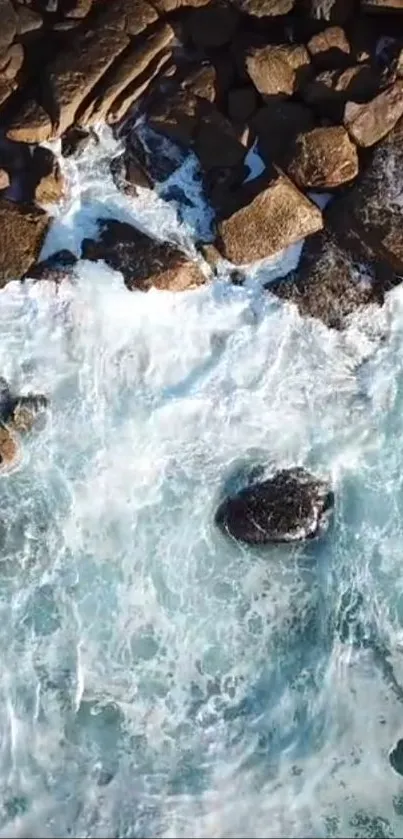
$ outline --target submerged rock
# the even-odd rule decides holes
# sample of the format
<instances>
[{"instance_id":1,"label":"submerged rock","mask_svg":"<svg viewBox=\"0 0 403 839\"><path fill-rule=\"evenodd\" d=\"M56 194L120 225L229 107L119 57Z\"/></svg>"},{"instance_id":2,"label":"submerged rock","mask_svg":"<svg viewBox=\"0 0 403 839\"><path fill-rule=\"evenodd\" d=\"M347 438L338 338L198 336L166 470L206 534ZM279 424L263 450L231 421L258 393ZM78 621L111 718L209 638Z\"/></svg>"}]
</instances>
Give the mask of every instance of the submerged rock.
<instances>
[{"instance_id":1,"label":"submerged rock","mask_svg":"<svg viewBox=\"0 0 403 839\"><path fill-rule=\"evenodd\" d=\"M39 417L43 417L49 403L48 398L43 394L38 394L32 393L22 396L15 395L4 378L0 377L0 431L2 432L0 438L0 449L2 445L5 451L4 456L12 459L11 454L16 445L12 432L17 431L21 434L32 429Z\"/></svg>"},{"instance_id":2,"label":"submerged rock","mask_svg":"<svg viewBox=\"0 0 403 839\"><path fill-rule=\"evenodd\" d=\"M307 472L301 467L278 471L271 479L248 486L232 497L226 498L220 505L215 515L215 523L222 530L235 539L250 544L261 544L300 541L316 537L326 528L330 512L334 505L334 496L328 483Z\"/></svg>"},{"instance_id":3,"label":"submerged rock","mask_svg":"<svg viewBox=\"0 0 403 839\"><path fill-rule=\"evenodd\" d=\"M399 775L403 775L403 739L399 739L395 746L391 751L389 755L389 760L392 767Z\"/></svg>"}]
</instances>

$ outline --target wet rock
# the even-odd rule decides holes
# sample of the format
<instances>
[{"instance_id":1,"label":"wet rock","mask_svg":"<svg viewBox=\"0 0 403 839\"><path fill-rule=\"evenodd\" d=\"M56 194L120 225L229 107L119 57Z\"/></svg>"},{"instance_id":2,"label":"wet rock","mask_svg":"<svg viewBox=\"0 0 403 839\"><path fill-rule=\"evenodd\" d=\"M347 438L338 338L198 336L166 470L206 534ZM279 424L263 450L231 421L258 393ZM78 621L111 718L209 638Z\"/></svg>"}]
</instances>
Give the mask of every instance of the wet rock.
<instances>
[{"instance_id":1,"label":"wet rock","mask_svg":"<svg viewBox=\"0 0 403 839\"><path fill-rule=\"evenodd\" d=\"M238 25L239 19L239 14L235 6L224 0L214 0L207 5L191 12L186 23L186 32L196 46L204 48L220 47L229 42L232 38Z\"/></svg>"},{"instance_id":2,"label":"wet rock","mask_svg":"<svg viewBox=\"0 0 403 839\"><path fill-rule=\"evenodd\" d=\"M253 484L221 502L215 516L215 523L222 531L236 540L255 545L262 545L271 543L296 542L317 537L326 530L330 513L334 505L334 497L329 484L301 468L277 471L271 479Z\"/></svg>"},{"instance_id":3,"label":"wet rock","mask_svg":"<svg viewBox=\"0 0 403 839\"><path fill-rule=\"evenodd\" d=\"M13 6L10 0L0 0L0 20L1 24L0 29L0 54L4 53L12 44L17 32L17 17Z\"/></svg>"},{"instance_id":4,"label":"wet rock","mask_svg":"<svg viewBox=\"0 0 403 839\"><path fill-rule=\"evenodd\" d=\"M398 79L392 86L382 92L371 101L365 104L359 104L355 102L348 102L345 107L344 118L344 124L353 140L361 147L369 147L378 142L390 132L403 114L403 79Z\"/></svg>"},{"instance_id":5,"label":"wet rock","mask_svg":"<svg viewBox=\"0 0 403 839\"><path fill-rule=\"evenodd\" d=\"M394 747L391 751L389 755L389 760L390 764L394 770L396 772L400 775L403 775L403 739L399 739Z\"/></svg>"},{"instance_id":6,"label":"wet rock","mask_svg":"<svg viewBox=\"0 0 403 839\"><path fill-rule=\"evenodd\" d=\"M303 87L302 96L306 103L324 116L329 117L336 122L342 120L346 103L350 100L357 102L365 102L373 98L378 92L380 84L380 75L372 66L365 64L360 64L341 71L335 70L323 71Z\"/></svg>"},{"instance_id":7,"label":"wet rock","mask_svg":"<svg viewBox=\"0 0 403 839\"><path fill-rule=\"evenodd\" d=\"M296 0L240 0L240 7L243 12L257 17L276 16L285 15L293 9Z\"/></svg>"},{"instance_id":8,"label":"wet rock","mask_svg":"<svg viewBox=\"0 0 403 839\"><path fill-rule=\"evenodd\" d=\"M194 149L205 172L217 167L228 167L237 166L245 157L245 148L237 137L231 124L219 111L213 109L205 114L195 132L194 143Z\"/></svg>"},{"instance_id":9,"label":"wet rock","mask_svg":"<svg viewBox=\"0 0 403 839\"><path fill-rule=\"evenodd\" d=\"M48 398L43 394L27 394L29 395L16 397L10 424L12 429L15 429L19 434L23 434L33 430L34 426L42 427L49 402Z\"/></svg>"},{"instance_id":10,"label":"wet rock","mask_svg":"<svg viewBox=\"0 0 403 839\"><path fill-rule=\"evenodd\" d=\"M149 189L153 187L153 182L146 170L134 156L134 155L126 150L120 155L112 160L110 166L114 181L117 187L123 192L134 197L138 194L138 187Z\"/></svg>"},{"instance_id":11,"label":"wet rock","mask_svg":"<svg viewBox=\"0 0 403 839\"><path fill-rule=\"evenodd\" d=\"M48 215L39 208L29 204L17 204L2 197L0 201L0 287L4 286L8 281L21 279L27 272L32 265L36 262L46 234L49 222Z\"/></svg>"},{"instance_id":12,"label":"wet rock","mask_svg":"<svg viewBox=\"0 0 403 839\"><path fill-rule=\"evenodd\" d=\"M10 177L8 172L4 169L0 169L0 190L2 190L7 189L10 185Z\"/></svg>"},{"instance_id":13,"label":"wet rock","mask_svg":"<svg viewBox=\"0 0 403 839\"><path fill-rule=\"evenodd\" d=\"M252 50L246 57L246 69L252 81L259 92L267 96L292 96L298 89L306 78L310 68L310 59L309 54L304 46L283 44L285 45L270 45Z\"/></svg>"},{"instance_id":14,"label":"wet rock","mask_svg":"<svg viewBox=\"0 0 403 839\"><path fill-rule=\"evenodd\" d=\"M204 283L206 279L197 263L191 261L174 245L157 241L128 224L113 220L99 220L100 237L98 241L86 239L82 244L82 258L95 261L102 259L112 268L122 273L126 286L131 290L147 291L153 287L163 290L180 291L196 287Z\"/></svg>"},{"instance_id":15,"label":"wet rock","mask_svg":"<svg viewBox=\"0 0 403 839\"><path fill-rule=\"evenodd\" d=\"M303 133L297 138L291 161L287 167L287 173L300 188L324 190L338 187L351 181L357 176L359 169L359 164L356 146L351 141L348 134L342 126L318 127L309 132Z\"/></svg>"},{"instance_id":16,"label":"wet rock","mask_svg":"<svg viewBox=\"0 0 403 839\"><path fill-rule=\"evenodd\" d=\"M282 172L273 166L261 177L246 183L236 192L223 212L223 217L218 226L218 236L215 245L224 258L236 265L242 265L266 258L282 250L293 243L320 230L323 224L321 211L302 194Z\"/></svg>"},{"instance_id":17,"label":"wet rock","mask_svg":"<svg viewBox=\"0 0 403 839\"><path fill-rule=\"evenodd\" d=\"M64 182L57 159L51 151L43 147L35 147L32 158L32 168L33 188L35 200L40 204L54 203L62 197L64 190Z\"/></svg>"},{"instance_id":18,"label":"wet rock","mask_svg":"<svg viewBox=\"0 0 403 839\"><path fill-rule=\"evenodd\" d=\"M229 200L242 185L249 173L249 169L244 163L240 163L236 166L226 167L217 167L204 174L204 186L206 197L209 203L219 217L224 212Z\"/></svg>"},{"instance_id":19,"label":"wet rock","mask_svg":"<svg viewBox=\"0 0 403 839\"><path fill-rule=\"evenodd\" d=\"M314 117L312 111L301 103L292 101L275 101L269 103L255 114L252 120L252 126L257 135L259 153L266 162L275 161L281 165L282 161L288 158L289 152L294 147L297 136L314 128Z\"/></svg>"},{"instance_id":20,"label":"wet rock","mask_svg":"<svg viewBox=\"0 0 403 839\"><path fill-rule=\"evenodd\" d=\"M284 300L296 305L301 315L310 317L320 320L330 328L341 330L347 326L349 316L370 305L383 305L385 292L395 283L395 276L383 263L378 260L372 250L361 242L349 229L351 225L350 218L342 211L331 207L331 212L338 212L342 223L339 233L328 221L326 230L313 237L305 243L300 262L295 272L281 280L268 284L267 290Z\"/></svg>"},{"instance_id":21,"label":"wet rock","mask_svg":"<svg viewBox=\"0 0 403 839\"><path fill-rule=\"evenodd\" d=\"M252 85L243 85L245 86L234 88L229 91L227 106L229 119L235 122L243 122L248 120L254 113L257 107L257 97L255 89Z\"/></svg>"},{"instance_id":22,"label":"wet rock","mask_svg":"<svg viewBox=\"0 0 403 839\"><path fill-rule=\"evenodd\" d=\"M334 69L340 69L343 65L348 64L351 57L351 48L344 31L341 27L334 26L328 28L312 37L307 44L307 48L315 65L319 70Z\"/></svg>"},{"instance_id":23,"label":"wet rock","mask_svg":"<svg viewBox=\"0 0 403 839\"><path fill-rule=\"evenodd\" d=\"M56 252L46 259L37 263L29 269L28 276L30 279L34 279L38 281L51 281L58 284L65 279L71 277L72 270L78 259L69 250L65 249Z\"/></svg>"},{"instance_id":24,"label":"wet rock","mask_svg":"<svg viewBox=\"0 0 403 839\"><path fill-rule=\"evenodd\" d=\"M320 21L326 21L337 24L344 24L347 20L353 16L355 4L354 0L302 0L305 11L312 19Z\"/></svg>"},{"instance_id":25,"label":"wet rock","mask_svg":"<svg viewBox=\"0 0 403 839\"><path fill-rule=\"evenodd\" d=\"M17 464L20 457L20 447L17 438L9 429L4 426L0 425L0 474L4 471Z\"/></svg>"},{"instance_id":26,"label":"wet rock","mask_svg":"<svg viewBox=\"0 0 403 839\"><path fill-rule=\"evenodd\" d=\"M9 139L18 142L33 144L41 143L50 139L53 131L51 118L41 105L33 99L27 98L10 121L7 128L6 135Z\"/></svg>"},{"instance_id":27,"label":"wet rock","mask_svg":"<svg viewBox=\"0 0 403 839\"><path fill-rule=\"evenodd\" d=\"M96 135L94 135L93 131L84 129L79 127L75 127L70 129L63 135L61 145L62 153L65 158L81 152L86 148L91 140L96 139Z\"/></svg>"}]
</instances>

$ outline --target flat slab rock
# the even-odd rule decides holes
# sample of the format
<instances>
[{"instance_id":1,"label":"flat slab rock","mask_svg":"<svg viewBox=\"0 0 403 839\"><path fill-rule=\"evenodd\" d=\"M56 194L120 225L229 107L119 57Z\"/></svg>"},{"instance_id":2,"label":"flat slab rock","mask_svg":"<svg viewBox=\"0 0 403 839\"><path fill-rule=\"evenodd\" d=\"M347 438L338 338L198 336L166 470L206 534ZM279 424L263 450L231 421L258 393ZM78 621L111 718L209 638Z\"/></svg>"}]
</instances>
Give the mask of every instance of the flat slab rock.
<instances>
[{"instance_id":1,"label":"flat slab rock","mask_svg":"<svg viewBox=\"0 0 403 839\"><path fill-rule=\"evenodd\" d=\"M236 265L243 265L270 257L293 243L322 229L323 223L321 211L298 190L290 180L274 166L268 174L244 184L235 194L223 212L222 217L218 224L218 235L215 246L224 258Z\"/></svg>"},{"instance_id":2,"label":"flat slab rock","mask_svg":"<svg viewBox=\"0 0 403 839\"><path fill-rule=\"evenodd\" d=\"M318 537L326 528L329 521L329 514L334 505L334 495L328 482L320 479L301 468L277 471L271 479L255 483L243 489L234 496L226 498L217 509L215 516L215 524L226 534L239 541L254 545L262 545L272 543L297 542Z\"/></svg>"},{"instance_id":3,"label":"flat slab rock","mask_svg":"<svg viewBox=\"0 0 403 839\"><path fill-rule=\"evenodd\" d=\"M47 214L38 207L28 204L17 204L4 198L0 202L0 288L12 280L20 280L37 260L40 251L48 228L49 218Z\"/></svg>"},{"instance_id":4,"label":"flat slab rock","mask_svg":"<svg viewBox=\"0 0 403 839\"><path fill-rule=\"evenodd\" d=\"M161 290L182 291L202 285L207 280L198 264L192 261L181 251L173 245L163 242L158 242L129 224L115 220L100 220L98 222L101 237L97 240L85 239L82 244L82 258L95 261L103 260L113 269L122 273L126 286L131 290L147 291L154 287Z\"/></svg>"}]
</instances>

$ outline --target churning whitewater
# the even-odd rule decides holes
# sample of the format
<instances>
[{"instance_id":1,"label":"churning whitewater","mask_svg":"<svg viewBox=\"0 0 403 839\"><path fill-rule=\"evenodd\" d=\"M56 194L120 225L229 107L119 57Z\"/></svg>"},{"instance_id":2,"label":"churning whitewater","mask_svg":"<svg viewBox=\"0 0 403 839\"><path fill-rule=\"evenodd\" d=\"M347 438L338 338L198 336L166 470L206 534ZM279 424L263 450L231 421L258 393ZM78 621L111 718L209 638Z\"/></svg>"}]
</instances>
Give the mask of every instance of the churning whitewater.
<instances>
[{"instance_id":1,"label":"churning whitewater","mask_svg":"<svg viewBox=\"0 0 403 839\"><path fill-rule=\"evenodd\" d=\"M0 293L1 371L20 390L46 392L52 408L45 430L25 441L19 468L1 477L0 714L0 836L162 837L400 836L403 829L403 781L390 765L389 753L403 733L403 290L394 290L385 307L353 321L345 333L332 332L318 322L306 320L262 290L262 281L285 273L299 254L298 247L275 263L251 272L244 287L232 286L224 269L217 281L187 293L127 292L121 276L101 263L79 262L74 282L10 284ZM337 501L332 525L323 539L306 545L251 550L226 538L214 527L214 512L234 474L257 463L266 463L268 472L297 464L332 482ZM79 254L81 239L94 233L98 215L131 220L153 234L179 242L192 254L196 231L211 221L202 208L192 160L186 160L175 180L194 198L195 208L179 219L178 206L149 191L132 200L116 191L108 166L118 147L105 130L98 145L63 163L70 192L55 213L43 256L63 246Z\"/></svg>"}]
</instances>

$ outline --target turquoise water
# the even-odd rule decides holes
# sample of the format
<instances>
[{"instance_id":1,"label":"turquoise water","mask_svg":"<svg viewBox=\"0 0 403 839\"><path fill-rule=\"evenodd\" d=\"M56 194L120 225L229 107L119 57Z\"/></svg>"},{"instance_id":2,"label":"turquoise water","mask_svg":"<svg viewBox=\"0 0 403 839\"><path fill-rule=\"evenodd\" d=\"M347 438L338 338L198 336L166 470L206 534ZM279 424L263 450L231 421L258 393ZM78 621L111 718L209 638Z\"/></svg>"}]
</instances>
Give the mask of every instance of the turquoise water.
<instances>
[{"instance_id":1,"label":"turquoise water","mask_svg":"<svg viewBox=\"0 0 403 839\"><path fill-rule=\"evenodd\" d=\"M284 271L298 256L296 248L273 264L250 272L245 287L230 286L225 266L216 282L190 293L128 293L119 275L101 264L79 263L76 281L55 289L47 283L10 284L0 295L1 372L19 387L48 392L52 405L47 428L27 440L19 469L1 478L0 555L0 836L165 837L398 836L403 834L403 780L390 769L388 753L403 732L403 529L401 520L403 447L403 291L395 290L382 311L367 312L341 336L301 317L263 292L261 281ZM334 524L324 539L307 547L250 550L227 541L213 528L213 512L232 471L259 462L271 468L299 464L331 478L337 495ZM135 220L152 232L178 240L192 252L195 227L210 223L200 203L179 223L174 206L146 193L134 201L119 195L107 174L107 163L115 148L106 132L99 148L64 164L70 192L56 214L44 254L60 246L77 248L100 214ZM180 176L197 201L200 191L188 160Z\"/></svg>"}]
</instances>

